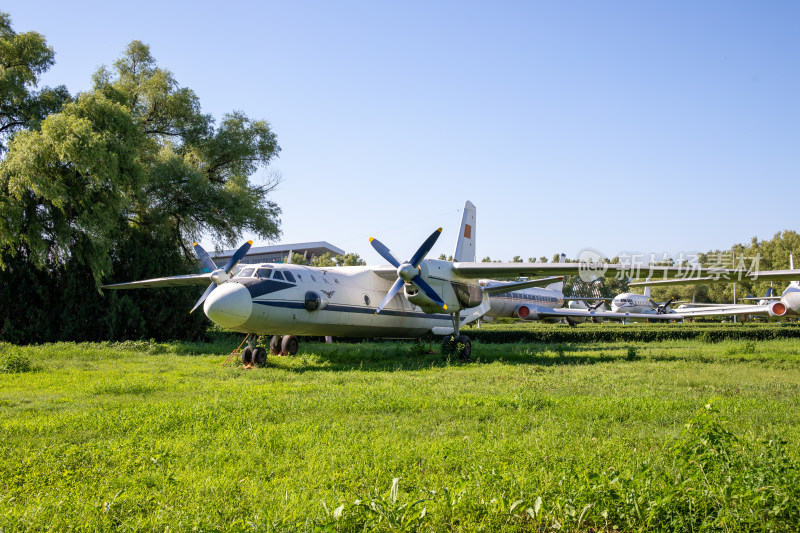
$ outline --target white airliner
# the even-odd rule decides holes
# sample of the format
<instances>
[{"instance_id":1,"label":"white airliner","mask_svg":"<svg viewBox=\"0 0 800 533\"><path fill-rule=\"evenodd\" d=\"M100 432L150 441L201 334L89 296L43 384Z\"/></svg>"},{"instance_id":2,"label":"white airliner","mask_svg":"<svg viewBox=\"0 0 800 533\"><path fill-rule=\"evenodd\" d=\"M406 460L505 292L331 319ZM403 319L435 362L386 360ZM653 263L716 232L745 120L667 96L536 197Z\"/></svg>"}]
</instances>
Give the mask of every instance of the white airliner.
<instances>
[{"instance_id":1,"label":"white airliner","mask_svg":"<svg viewBox=\"0 0 800 533\"><path fill-rule=\"evenodd\" d=\"M453 262L424 258L441 234L441 228L433 232L408 261L401 261L384 245L376 239L369 240L373 247L390 265L319 268L295 265L262 264L245 267L232 276L233 269L249 250L252 240L240 247L223 267L218 267L201 246L195 243L194 251L211 272L106 285L106 289L126 289L191 285L209 285L193 309L203 305L204 313L214 322L226 328L248 334L248 345L242 353L243 362L265 363L267 351L257 346L255 335L273 335L270 345L272 351L293 354L298 351L297 335L413 338L428 334L449 335L446 342L463 345L462 357L468 358L471 351L470 338L459 334L460 327L489 312L489 295L536 286L541 279L508 284L503 287L480 287L479 278L572 275L587 271L585 263L475 263L475 206L467 201L464 209ZM673 276L685 273L680 267L653 267L647 266L634 277ZM630 266L615 264L590 264L592 272L630 274ZM698 269L697 274L722 273L732 275L753 276L743 272L719 269ZM569 311L538 307L534 310L538 315L563 316ZM782 279L763 276L759 279Z\"/></svg>"}]
</instances>

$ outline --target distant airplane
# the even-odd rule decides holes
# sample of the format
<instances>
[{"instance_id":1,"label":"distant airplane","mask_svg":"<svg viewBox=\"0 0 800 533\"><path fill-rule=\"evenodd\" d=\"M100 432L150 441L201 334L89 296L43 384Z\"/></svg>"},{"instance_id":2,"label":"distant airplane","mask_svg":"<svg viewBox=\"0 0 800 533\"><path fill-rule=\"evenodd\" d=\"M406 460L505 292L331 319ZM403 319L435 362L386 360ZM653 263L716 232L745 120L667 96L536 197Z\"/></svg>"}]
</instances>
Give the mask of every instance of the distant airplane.
<instances>
[{"instance_id":1,"label":"distant airplane","mask_svg":"<svg viewBox=\"0 0 800 533\"><path fill-rule=\"evenodd\" d=\"M242 353L242 361L263 364L266 360L266 351L257 345L256 335L271 335L270 352L292 354L298 351L297 335L413 338L429 334L446 335L443 344L462 346L461 356L468 359L471 353L471 339L459 333L461 327L487 313L490 308L489 295L537 286L542 280L531 280L509 284L502 287L481 287L479 279L503 277L575 275L587 271L586 263L475 263L476 211L472 202L466 202L457 241L453 262L425 258L442 232L440 228L433 232L407 261L402 261L377 239L370 239L373 248L390 264L382 266L324 267L264 263L243 267L233 275L233 270L252 245L252 240L240 247L222 267L218 267L199 244L194 243L194 251L210 272L104 285L105 289L127 289L192 285L209 285L192 310L202 305L208 318L225 328L248 334L246 347ZM647 266L632 274L629 265L611 264L589 264L590 271L644 278L657 274L667 277L683 274L686 270L679 267ZM698 269L699 274L749 275L743 272L720 269ZM538 307L531 311L543 316L556 316L553 309ZM584 309L574 316L587 316ZM559 317L572 310L561 309Z\"/></svg>"},{"instance_id":2,"label":"distant airplane","mask_svg":"<svg viewBox=\"0 0 800 533\"><path fill-rule=\"evenodd\" d=\"M794 278L779 297L773 295L771 286L765 296L760 298L758 304L712 304L708 305L688 304L680 306L676 312L688 318L706 316L733 316L762 315L774 320L800 315L800 271L794 269L792 253L790 253L790 270L763 271L758 274L757 279L766 281L775 280L787 280L790 276ZM652 285L690 284L724 282L727 280L701 276L695 278L671 280L661 280L648 283ZM642 283L631 283L630 286L642 285Z\"/></svg>"}]
</instances>

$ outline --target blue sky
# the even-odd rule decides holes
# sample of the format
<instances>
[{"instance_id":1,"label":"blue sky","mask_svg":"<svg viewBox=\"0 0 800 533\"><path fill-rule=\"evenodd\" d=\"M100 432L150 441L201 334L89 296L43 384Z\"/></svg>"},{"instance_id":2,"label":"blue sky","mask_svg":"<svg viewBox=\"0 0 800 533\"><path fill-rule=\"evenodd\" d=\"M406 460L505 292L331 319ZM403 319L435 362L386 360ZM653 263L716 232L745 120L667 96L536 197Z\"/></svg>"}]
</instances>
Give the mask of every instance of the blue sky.
<instances>
[{"instance_id":1,"label":"blue sky","mask_svg":"<svg viewBox=\"0 0 800 533\"><path fill-rule=\"evenodd\" d=\"M218 117L239 109L252 118L269 120L283 150L268 172L278 172L283 181L272 197L283 209L281 242L328 241L373 263L383 262L368 244L368 236L378 237L399 256L408 257L437 226L445 229L431 255L451 254L464 200L477 204L477 255L501 259L566 253L572 258L587 246L611 256L626 251L677 254L719 248L799 227L795 213L800 162L800 3L720 1L690 2L305 2L43 2L11 0L0 9L11 13L14 30L42 32L56 52L56 64L44 78L43 85L65 84L73 94L89 88L91 75L100 65L111 65L134 38L148 43L157 62L198 95L204 111Z\"/></svg>"}]
</instances>

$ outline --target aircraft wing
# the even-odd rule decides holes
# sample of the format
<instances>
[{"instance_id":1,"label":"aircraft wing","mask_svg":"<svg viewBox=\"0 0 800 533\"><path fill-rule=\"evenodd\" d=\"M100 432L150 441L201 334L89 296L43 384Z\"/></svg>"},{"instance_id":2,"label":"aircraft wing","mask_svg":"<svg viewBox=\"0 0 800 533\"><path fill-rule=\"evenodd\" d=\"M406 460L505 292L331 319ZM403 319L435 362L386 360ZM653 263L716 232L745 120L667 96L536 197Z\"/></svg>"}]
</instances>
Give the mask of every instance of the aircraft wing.
<instances>
[{"instance_id":1,"label":"aircraft wing","mask_svg":"<svg viewBox=\"0 0 800 533\"><path fill-rule=\"evenodd\" d=\"M769 306L765 305L735 305L731 304L726 306L712 307L701 307L694 309L687 308L679 309L677 312L687 318L706 316L748 315L769 315Z\"/></svg>"},{"instance_id":2,"label":"aircraft wing","mask_svg":"<svg viewBox=\"0 0 800 533\"><path fill-rule=\"evenodd\" d=\"M500 285L482 287L482 291L487 294L501 294L513 291L534 287L546 286L559 281L563 281L563 276L551 276L553 277L542 278L520 282L508 283Z\"/></svg>"},{"instance_id":3,"label":"aircraft wing","mask_svg":"<svg viewBox=\"0 0 800 533\"><path fill-rule=\"evenodd\" d=\"M682 320L684 316L680 313L666 313L662 314L654 313L631 313L604 311L598 310L557 308L555 309L544 309L536 308L537 319L548 318L592 318L615 319L646 319L659 321L662 320Z\"/></svg>"},{"instance_id":4,"label":"aircraft wing","mask_svg":"<svg viewBox=\"0 0 800 533\"><path fill-rule=\"evenodd\" d=\"M745 271L713 268L693 269L683 266L658 266L602 263L505 263L483 262L456 262L451 265L453 272L464 278L489 278L523 276L586 275L597 277L644 278L651 278L655 277L668 278L679 276L686 276L690 273L734 278L740 274L744 277ZM800 279L800 270L796 270L797 279Z\"/></svg>"},{"instance_id":5,"label":"aircraft wing","mask_svg":"<svg viewBox=\"0 0 800 533\"><path fill-rule=\"evenodd\" d=\"M183 275L130 282L106 285L101 286L101 288L118 290L125 289L154 288L161 287L190 286L188 285L207 286L211 281L211 273L203 273L201 274Z\"/></svg>"},{"instance_id":6,"label":"aircraft wing","mask_svg":"<svg viewBox=\"0 0 800 533\"><path fill-rule=\"evenodd\" d=\"M386 280L393 281L397 279L397 268L390 265L379 265L381 266L371 267L374 274Z\"/></svg>"},{"instance_id":7,"label":"aircraft wing","mask_svg":"<svg viewBox=\"0 0 800 533\"><path fill-rule=\"evenodd\" d=\"M728 274L716 275L706 275L698 277L690 277L674 279L666 279L651 281L630 283L629 286L651 286L677 284L696 284L720 282L734 282L743 280L752 281L791 281L800 280L800 269L788 269L786 270L760 271L744 273L740 271L728 271ZM695 271L699 273L704 273L704 271ZM684 274L688 271L684 269Z\"/></svg>"}]
</instances>

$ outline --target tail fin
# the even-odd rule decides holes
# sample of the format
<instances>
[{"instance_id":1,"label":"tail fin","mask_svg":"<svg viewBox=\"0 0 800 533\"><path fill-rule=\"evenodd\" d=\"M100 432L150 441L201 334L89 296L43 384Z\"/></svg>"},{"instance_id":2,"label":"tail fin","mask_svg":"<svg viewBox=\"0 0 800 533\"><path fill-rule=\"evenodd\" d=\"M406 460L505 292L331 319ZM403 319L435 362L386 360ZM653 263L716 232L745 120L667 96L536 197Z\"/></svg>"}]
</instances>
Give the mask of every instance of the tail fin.
<instances>
[{"instance_id":1,"label":"tail fin","mask_svg":"<svg viewBox=\"0 0 800 533\"><path fill-rule=\"evenodd\" d=\"M790 253L790 269L794 269L793 259L793 255L791 251Z\"/></svg>"},{"instance_id":2,"label":"tail fin","mask_svg":"<svg viewBox=\"0 0 800 533\"><path fill-rule=\"evenodd\" d=\"M649 285L644 287L644 296L648 298L651 298L651 289ZM650 281L650 277L649 279L648 277L646 281Z\"/></svg>"},{"instance_id":3,"label":"tail fin","mask_svg":"<svg viewBox=\"0 0 800 533\"><path fill-rule=\"evenodd\" d=\"M476 257L475 243L476 235L476 207L468 200L464 207L460 229L453 259L456 262L476 262Z\"/></svg>"}]
</instances>

